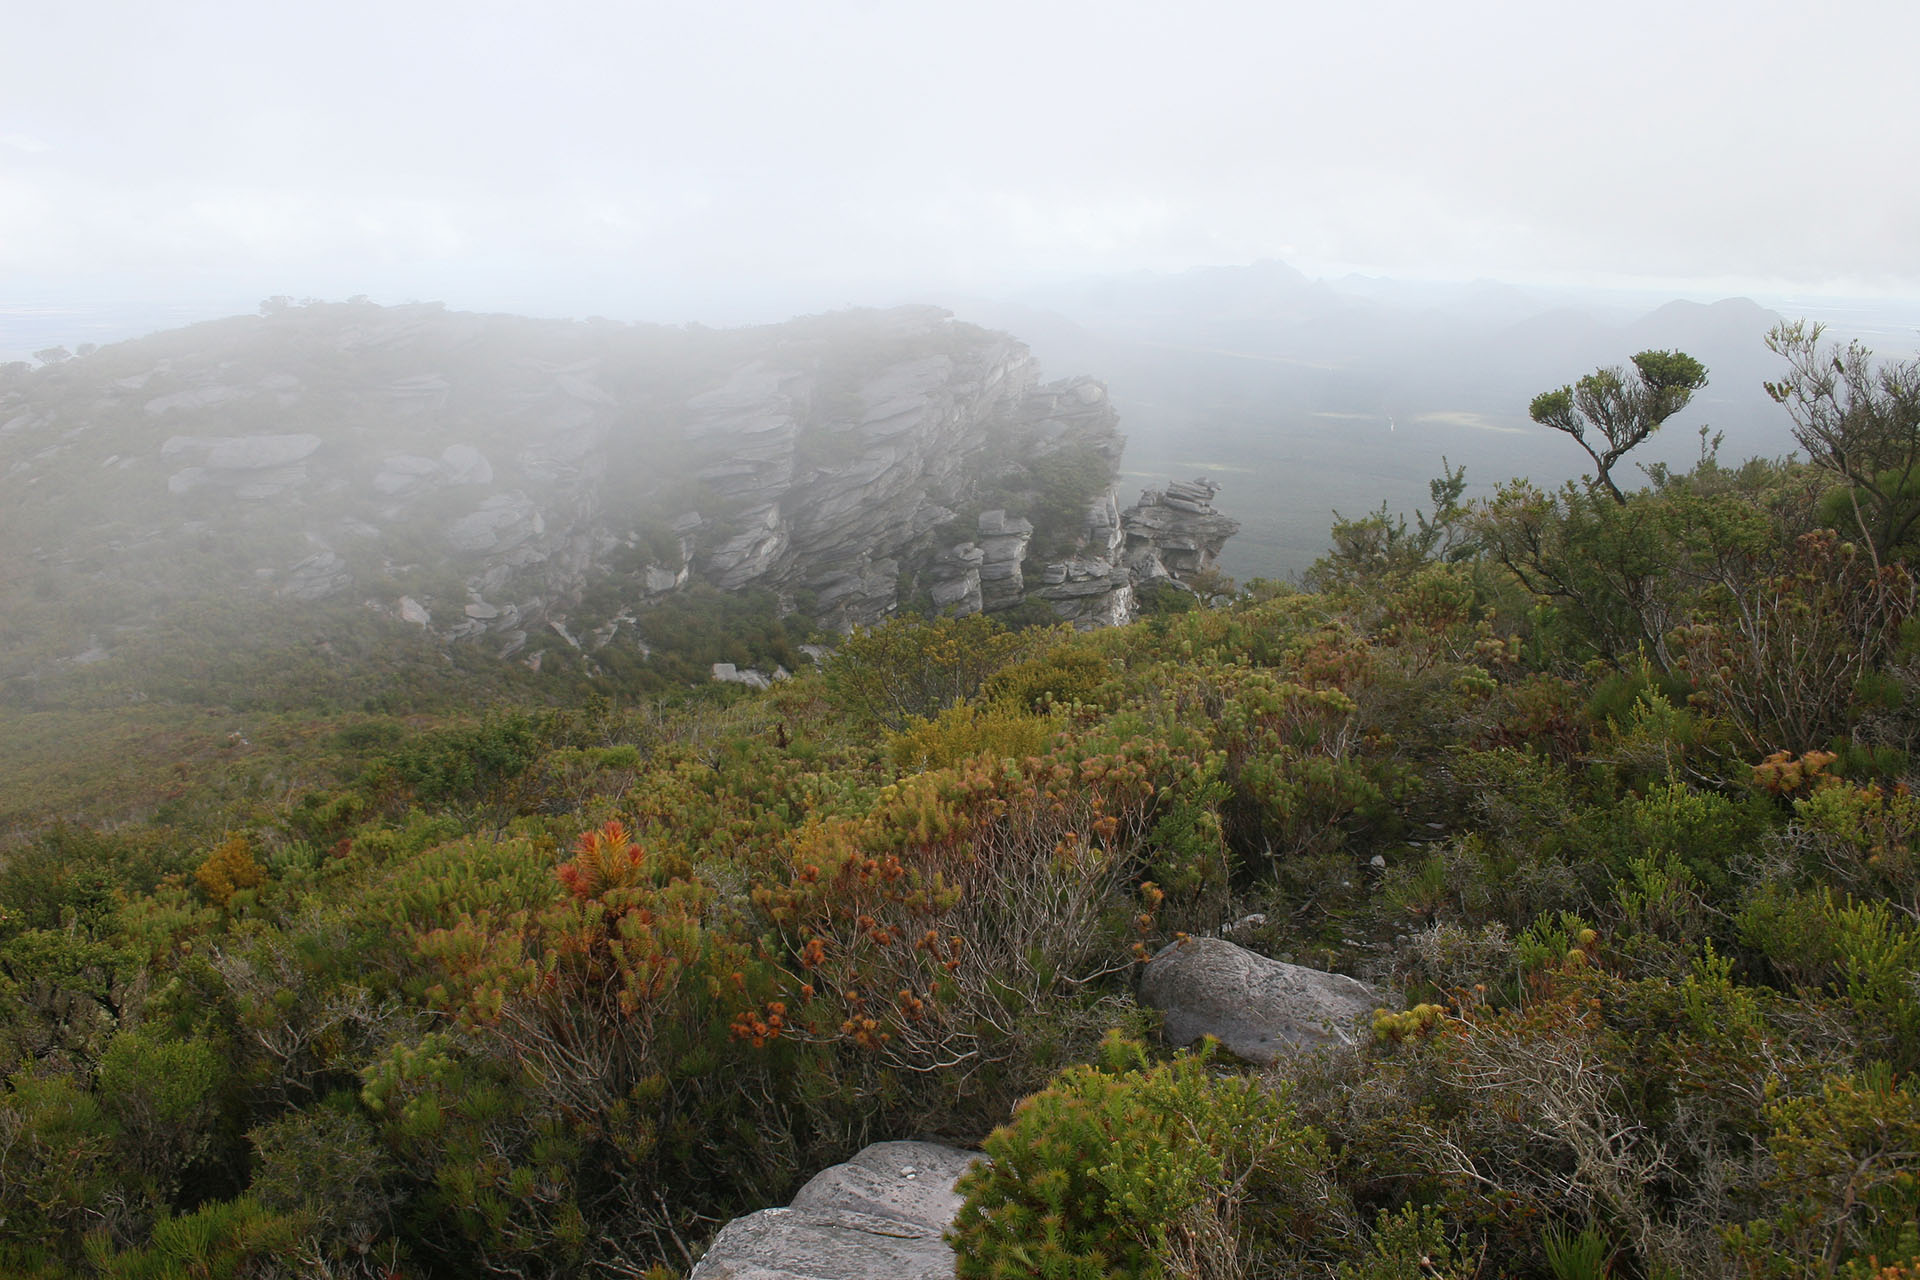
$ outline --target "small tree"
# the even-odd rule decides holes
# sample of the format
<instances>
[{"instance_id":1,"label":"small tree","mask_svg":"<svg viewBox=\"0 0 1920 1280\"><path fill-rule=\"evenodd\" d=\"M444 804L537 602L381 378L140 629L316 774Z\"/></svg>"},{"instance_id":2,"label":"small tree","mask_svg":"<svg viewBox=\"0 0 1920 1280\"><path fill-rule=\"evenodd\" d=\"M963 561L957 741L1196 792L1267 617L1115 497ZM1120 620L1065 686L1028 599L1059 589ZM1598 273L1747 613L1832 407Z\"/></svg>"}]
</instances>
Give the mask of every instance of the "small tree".
<instances>
[{"instance_id":1,"label":"small tree","mask_svg":"<svg viewBox=\"0 0 1920 1280\"><path fill-rule=\"evenodd\" d=\"M1611 478L1610 471L1623 455L1641 443L1686 405L1693 394L1707 383L1707 371L1701 363L1679 351L1643 351L1632 358L1636 375L1631 379L1620 367L1602 368L1573 385L1537 395L1528 409L1534 421L1569 435L1596 462L1598 483L1618 502L1625 503L1624 495ZM1601 450L1589 436L1590 427L1607 445Z\"/></svg>"},{"instance_id":2,"label":"small tree","mask_svg":"<svg viewBox=\"0 0 1920 1280\"><path fill-rule=\"evenodd\" d=\"M1813 464L1844 481L1854 523L1880 560L1886 558L1911 537L1920 518L1920 359L1875 366L1871 351L1856 342L1839 351L1821 342L1823 326L1801 322L1777 326L1766 338L1770 349L1787 360L1790 369L1780 381L1765 383L1767 392L1793 417L1795 439Z\"/></svg>"}]
</instances>

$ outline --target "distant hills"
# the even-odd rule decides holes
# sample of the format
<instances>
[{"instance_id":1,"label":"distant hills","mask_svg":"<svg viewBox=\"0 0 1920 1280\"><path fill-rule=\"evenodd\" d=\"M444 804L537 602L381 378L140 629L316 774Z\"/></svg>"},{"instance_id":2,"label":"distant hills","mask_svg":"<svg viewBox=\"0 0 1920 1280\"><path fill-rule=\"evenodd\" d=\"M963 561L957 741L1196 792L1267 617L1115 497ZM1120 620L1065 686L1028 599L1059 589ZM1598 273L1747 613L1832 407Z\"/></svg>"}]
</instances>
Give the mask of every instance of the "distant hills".
<instances>
[{"instance_id":1,"label":"distant hills","mask_svg":"<svg viewBox=\"0 0 1920 1280\"><path fill-rule=\"evenodd\" d=\"M1786 417L1760 385L1779 371L1763 336L1786 315L1741 297L1709 303L1549 293L1488 281L1441 285L1360 277L1317 281L1279 262L1162 275L1142 273L1053 288L1013 300L956 300L960 316L1019 333L1048 364L1086 370L1107 382L1130 439L1127 468L1147 474L1213 474L1227 482L1221 506L1244 525L1222 565L1239 579L1295 575L1322 552L1333 509L1351 516L1385 501L1402 511L1426 502L1426 481L1439 474L1442 457L1467 468L1470 495L1517 474L1551 485L1578 475L1585 457L1565 439L1530 422L1525 409L1533 396L1647 349L1683 349L1709 367L1710 385L1633 460L1685 464L1698 454L1700 426L1725 433L1724 458L1785 454L1793 448Z\"/></svg>"}]
</instances>

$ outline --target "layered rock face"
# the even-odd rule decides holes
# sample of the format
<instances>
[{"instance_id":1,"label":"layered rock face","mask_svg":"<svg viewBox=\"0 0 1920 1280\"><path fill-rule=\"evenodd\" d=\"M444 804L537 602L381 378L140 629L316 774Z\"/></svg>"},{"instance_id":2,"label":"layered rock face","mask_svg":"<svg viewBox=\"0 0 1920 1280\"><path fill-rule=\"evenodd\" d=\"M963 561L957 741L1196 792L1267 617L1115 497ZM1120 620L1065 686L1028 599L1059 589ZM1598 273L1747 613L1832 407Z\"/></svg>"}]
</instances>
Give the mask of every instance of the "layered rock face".
<instances>
[{"instance_id":1,"label":"layered rock face","mask_svg":"<svg viewBox=\"0 0 1920 1280\"><path fill-rule=\"evenodd\" d=\"M1211 505L1220 487L1210 479L1201 478L1190 482L1171 482L1165 488L1143 491L1140 501L1121 516L1124 564L1140 581L1169 578L1184 583L1193 576L1216 570L1219 556L1227 540L1240 530L1238 522L1216 512Z\"/></svg>"},{"instance_id":2,"label":"layered rock face","mask_svg":"<svg viewBox=\"0 0 1920 1280\"><path fill-rule=\"evenodd\" d=\"M178 599L221 586L206 575L299 602L361 602L435 634L534 661L543 647L645 644L647 608L695 585L770 594L776 607L838 630L875 623L897 611L1010 613L1100 627L1129 619L1136 582L1206 570L1235 524L1212 510L1212 486L1172 484L1122 513L1112 488L1124 442L1103 386L1088 378L1046 383L1021 343L924 308L837 315L750 330L720 332L455 314L435 306L315 305L128 342L33 372L0 371L0 531L43 566L92 565L88 594ZM91 523L74 519L75 505L101 511Z\"/></svg>"}]
</instances>

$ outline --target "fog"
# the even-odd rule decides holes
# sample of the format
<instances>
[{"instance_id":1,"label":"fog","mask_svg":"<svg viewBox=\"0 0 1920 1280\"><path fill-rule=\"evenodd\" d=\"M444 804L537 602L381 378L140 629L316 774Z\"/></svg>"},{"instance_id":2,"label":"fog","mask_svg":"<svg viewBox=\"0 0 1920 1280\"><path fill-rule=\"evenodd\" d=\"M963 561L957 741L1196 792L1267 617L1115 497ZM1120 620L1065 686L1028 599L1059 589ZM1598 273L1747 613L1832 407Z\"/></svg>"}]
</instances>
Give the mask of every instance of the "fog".
<instances>
[{"instance_id":1,"label":"fog","mask_svg":"<svg viewBox=\"0 0 1920 1280\"><path fill-rule=\"evenodd\" d=\"M1641 288L1699 297L1812 293L1886 298L1920 294L1920 172L1906 160L1920 149L1909 71L1920 11L1906 3L1565 6L1060 3L891 4L430 3L304 6L108 3L14 7L0 60L0 349L249 309L265 295L442 299L457 307L723 324L859 304L960 296L1023 297L1087 276L1280 258L1311 273Z\"/></svg>"}]
</instances>

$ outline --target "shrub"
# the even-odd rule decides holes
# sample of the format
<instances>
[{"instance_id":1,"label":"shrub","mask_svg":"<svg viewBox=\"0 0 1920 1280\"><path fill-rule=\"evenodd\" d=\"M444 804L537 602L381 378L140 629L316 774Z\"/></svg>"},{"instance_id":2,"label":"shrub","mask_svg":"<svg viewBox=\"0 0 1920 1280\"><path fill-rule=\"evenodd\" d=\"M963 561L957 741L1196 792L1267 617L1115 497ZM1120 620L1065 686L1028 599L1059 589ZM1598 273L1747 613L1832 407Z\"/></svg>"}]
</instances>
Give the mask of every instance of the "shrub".
<instances>
[{"instance_id":1,"label":"shrub","mask_svg":"<svg viewBox=\"0 0 1920 1280\"><path fill-rule=\"evenodd\" d=\"M389 1232L391 1213L398 1199L395 1187L399 1170L368 1121L355 1109L351 1096L334 1098L315 1108L289 1112L249 1132L257 1160L248 1192L263 1206L296 1222L311 1251L336 1263L365 1253Z\"/></svg>"},{"instance_id":2,"label":"shrub","mask_svg":"<svg viewBox=\"0 0 1920 1280\"><path fill-rule=\"evenodd\" d=\"M1829 529L1801 535L1774 571L1749 582L1734 582L1710 597L1697 619L1673 632L1678 664L1701 686L1701 698L1733 723L1752 755L1817 748L1844 730L1855 713L1855 691L1892 653L1902 624L1915 607L1917 583L1902 565L1878 563Z\"/></svg>"},{"instance_id":3,"label":"shrub","mask_svg":"<svg viewBox=\"0 0 1920 1280\"><path fill-rule=\"evenodd\" d=\"M229 907L237 891L261 888L267 881L266 872L254 858L245 834L234 834L219 846L196 868L195 877L209 903L220 908Z\"/></svg>"},{"instance_id":4,"label":"shrub","mask_svg":"<svg viewBox=\"0 0 1920 1280\"><path fill-rule=\"evenodd\" d=\"M1307 1248L1329 1213L1325 1171L1331 1159L1319 1132L1299 1124L1285 1089L1254 1077L1215 1074L1205 1054L1149 1067L1142 1047L1114 1035L1102 1047L1102 1065L1073 1067L1019 1107L1011 1123L993 1132L984 1146L989 1159L968 1172L959 1185L966 1200L949 1234L962 1280L1017 1275L1059 1280L1241 1275L1253 1261Z\"/></svg>"},{"instance_id":5,"label":"shrub","mask_svg":"<svg viewBox=\"0 0 1920 1280\"><path fill-rule=\"evenodd\" d=\"M1038 644L1038 634L1008 632L995 620L978 614L963 618L943 618L927 621L912 616L893 619L875 628L856 631L844 641L827 666L827 684L836 701L857 716L899 733L915 718L928 718L978 693L987 679Z\"/></svg>"},{"instance_id":6,"label":"shrub","mask_svg":"<svg viewBox=\"0 0 1920 1280\"><path fill-rule=\"evenodd\" d=\"M1039 756L1055 730L1055 722L1004 703L983 707L971 703L950 707L931 720L915 720L889 743L894 763L905 771L946 768L983 755L996 759Z\"/></svg>"},{"instance_id":7,"label":"shrub","mask_svg":"<svg viewBox=\"0 0 1920 1280\"><path fill-rule=\"evenodd\" d=\"M1338 1272L1339 1280L1472 1280L1480 1274L1480 1256L1456 1248L1448 1239L1439 1211L1429 1206L1407 1205L1397 1213L1380 1211L1370 1239L1371 1253L1362 1261L1342 1263Z\"/></svg>"},{"instance_id":8,"label":"shrub","mask_svg":"<svg viewBox=\"0 0 1920 1280\"><path fill-rule=\"evenodd\" d=\"M1832 1276L1841 1260L1877 1252L1894 1253L1912 1242L1912 1224L1920 1218L1920 1095L1909 1080L1898 1084L1884 1063L1858 1074L1829 1078L1818 1095L1776 1099L1766 1111L1772 1128L1768 1143L1789 1201L1773 1218L1755 1220L1725 1232L1731 1250L1756 1277Z\"/></svg>"}]
</instances>

